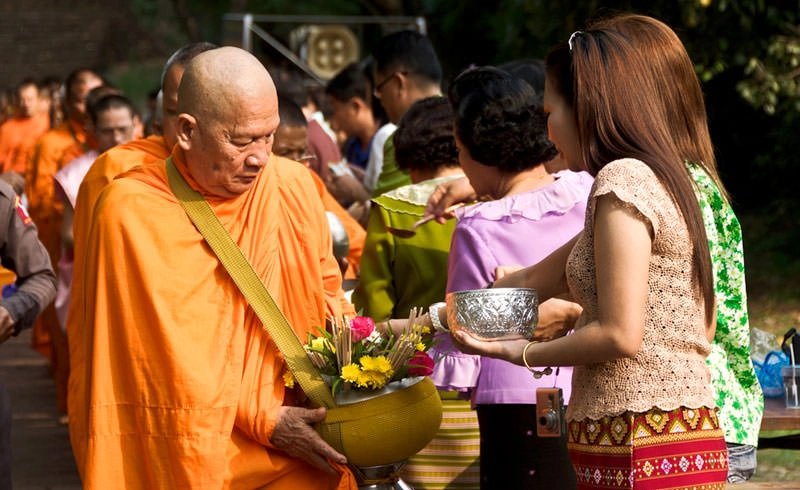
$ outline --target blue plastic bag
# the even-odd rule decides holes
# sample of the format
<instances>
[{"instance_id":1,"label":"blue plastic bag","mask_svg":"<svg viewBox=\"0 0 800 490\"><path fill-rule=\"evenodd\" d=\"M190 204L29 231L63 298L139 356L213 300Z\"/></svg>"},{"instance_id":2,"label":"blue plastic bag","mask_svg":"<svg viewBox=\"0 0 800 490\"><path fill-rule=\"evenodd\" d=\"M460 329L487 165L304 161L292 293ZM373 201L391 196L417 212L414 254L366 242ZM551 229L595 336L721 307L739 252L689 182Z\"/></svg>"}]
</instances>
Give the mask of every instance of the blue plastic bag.
<instances>
[{"instance_id":1,"label":"blue plastic bag","mask_svg":"<svg viewBox=\"0 0 800 490\"><path fill-rule=\"evenodd\" d=\"M763 363L758 363L757 361L753 361L758 379L761 385L764 397L769 398L773 398L782 397L784 393L784 385L780 367L789 365L790 361L789 357L781 351L771 351L766 356Z\"/></svg>"}]
</instances>

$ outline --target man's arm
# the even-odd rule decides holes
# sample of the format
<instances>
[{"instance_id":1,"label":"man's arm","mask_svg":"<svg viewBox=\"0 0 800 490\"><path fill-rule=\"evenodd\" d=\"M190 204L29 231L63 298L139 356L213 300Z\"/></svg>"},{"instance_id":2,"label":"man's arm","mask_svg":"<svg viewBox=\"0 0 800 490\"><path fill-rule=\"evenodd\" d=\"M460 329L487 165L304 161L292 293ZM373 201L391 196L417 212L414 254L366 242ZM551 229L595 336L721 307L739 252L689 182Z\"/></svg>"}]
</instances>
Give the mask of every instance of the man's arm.
<instances>
[{"instance_id":1,"label":"man's arm","mask_svg":"<svg viewBox=\"0 0 800 490\"><path fill-rule=\"evenodd\" d=\"M3 233L0 257L4 266L13 271L17 276L16 284L19 288L11 295L0 302L0 322L0 341L6 340L8 335L16 335L22 330L30 327L37 316L55 298L56 288L56 278L47 251L39 240L36 226L28 216L18 197L9 186L0 185L0 233Z\"/></svg>"}]
</instances>

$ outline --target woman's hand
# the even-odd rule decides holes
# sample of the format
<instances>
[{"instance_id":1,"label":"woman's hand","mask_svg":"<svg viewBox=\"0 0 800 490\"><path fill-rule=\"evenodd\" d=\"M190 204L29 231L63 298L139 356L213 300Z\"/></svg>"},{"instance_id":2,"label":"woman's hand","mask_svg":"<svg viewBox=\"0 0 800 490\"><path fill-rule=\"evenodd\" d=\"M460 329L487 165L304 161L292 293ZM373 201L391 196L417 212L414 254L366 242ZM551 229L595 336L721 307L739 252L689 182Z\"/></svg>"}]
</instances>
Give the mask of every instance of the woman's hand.
<instances>
[{"instance_id":1,"label":"woman's hand","mask_svg":"<svg viewBox=\"0 0 800 490\"><path fill-rule=\"evenodd\" d=\"M525 339L487 341L477 339L464 331L451 332L451 338L454 344L461 352L506 360L515 364L523 365L522 358L522 351L529 341Z\"/></svg>"},{"instance_id":2,"label":"woman's hand","mask_svg":"<svg viewBox=\"0 0 800 490\"><path fill-rule=\"evenodd\" d=\"M469 203L477 200L477 195L466 177L463 177L450 180L440 184L436 187L427 202L424 214L436 216L436 221L441 224L454 217L454 211L446 211L451 205L459 203Z\"/></svg>"},{"instance_id":3,"label":"woman's hand","mask_svg":"<svg viewBox=\"0 0 800 490\"><path fill-rule=\"evenodd\" d=\"M539 305L538 316L538 321L532 336L532 340L544 342L565 336L568 332L574 328L575 324L582 312L582 307L576 303L557 298L552 298Z\"/></svg>"}]
</instances>

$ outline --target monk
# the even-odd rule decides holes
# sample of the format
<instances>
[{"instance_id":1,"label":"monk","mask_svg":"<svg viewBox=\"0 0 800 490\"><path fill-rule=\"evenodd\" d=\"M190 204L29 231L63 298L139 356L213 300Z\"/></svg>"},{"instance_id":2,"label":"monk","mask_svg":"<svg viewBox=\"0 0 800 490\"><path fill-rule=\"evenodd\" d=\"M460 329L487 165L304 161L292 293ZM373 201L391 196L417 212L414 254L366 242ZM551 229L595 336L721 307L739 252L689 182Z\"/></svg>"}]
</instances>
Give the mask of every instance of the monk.
<instances>
[{"instance_id":1,"label":"monk","mask_svg":"<svg viewBox=\"0 0 800 490\"><path fill-rule=\"evenodd\" d=\"M346 458L321 440L311 425L325 418L325 409L300 408L304 393L283 381L288 368L273 342L223 266L207 245L169 188L164 160L135 168L111 182L101 193L94 208L87 252L94 260L84 262L83 286L73 289L73 304L78 305L68 321L73 357L70 400L70 436L85 489L113 488L356 489L355 479L345 465ZM326 315L354 314L352 306L343 298L340 273L332 252L325 214L307 170L295 162L269 155L279 119L275 88L265 68L255 57L240 48L224 47L199 54L186 68L178 94L177 143L169 157L189 185L203 194L275 300L300 339L324 323Z\"/></svg>"},{"instance_id":2,"label":"monk","mask_svg":"<svg viewBox=\"0 0 800 490\"><path fill-rule=\"evenodd\" d=\"M105 151L118 144L132 140L135 134L137 118L136 111L132 103L125 97L116 93L108 93L105 87L98 87L91 92L87 102L91 131L98 144L98 149L90 151L76 158L57 172L54 177L56 192L63 205L62 230L62 253L57 267L58 277L57 293L54 304L61 332L52 338L53 344L57 357L67 362L59 364L59 370L54 373L57 405L66 413L66 401L68 393L68 348L66 333L66 316L69 303L73 273L73 261L74 255L72 226L74 211L75 196L82 178L97 156L99 151ZM96 92L107 94L94 98Z\"/></svg>"},{"instance_id":3,"label":"monk","mask_svg":"<svg viewBox=\"0 0 800 490\"><path fill-rule=\"evenodd\" d=\"M49 253L52 265L60 261L61 243L61 220L63 208L61 202L55 195L53 180L55 173L77 155L74 151L75 144L86 151L95 146L94 139L89 136L85 129L86 115L85 102L88 94L92 89L103 84L102 78L90 69L78 69L70 74L65 82L66 92L65 106L68 117L62 124L44 134L37 142L29 154L29 158L26 168L26 191L29 213L39 229L39 237ZM50 305L40 316L34 324L32 335L32 346L50 360L52 371L58 375L66 359L59 360L52 338L59 336L61 332L54 307ZM57 400L59 410L64 413L66 408L61 400Z\"/></svg>"},{"instance_id":4,"label":"monk","mask_svg":"<svg viewBox=\"0 0 800 490\"><path fill-rule=\"evenodd\" d=\"M308 155L308 144L307 121L300 107L291 99L279 96L279 106L280 124L275 134L273 150L274 154L303 163L303 159ZM326 211L333 213L339 219L347 234L349 245L349 251L344 262L340 264L343 270L344 279L357 279L358 268L367 231L341 206L333 195L328 191L324 182L311 168L307 167L311 173L316 188Z\"/></svg>"},{"instance_id":5,"label":"monk","mask_svg":"<svg viewBox=\"0 0 800 490\"><path fill-rule=\"evenodd\" d=\"M40 111L40 103L39 90L36 83L33 79L25 79L17 88L19 107L18 114L7 121L0 126L0 172L14 171L24 176L28 153L35 143L49 128L50 123L48 113Z\"/></svg>"},{"instance_id":6,"label":"monk","mask_svg":"<svg viewBox=\"0 0 800 490\"><path fill-rule=\"evenodd\" d=\"M138 165L146 164L167 158L176 142L177 106L178 89L186 64L198 54L217 47L213 43L199 42L186 45L173 53L166 63L161 76L162 112L159 118L161 135L152 135L146 138L117 146L99 156L86 174L80 186L76 200L73 227L75 251L80 254L84 247L84 237L89 229L89 219L97 198L104 187L118 175ZM76 270L80 258L76 257Z\"/></svg>"}]
</instances>

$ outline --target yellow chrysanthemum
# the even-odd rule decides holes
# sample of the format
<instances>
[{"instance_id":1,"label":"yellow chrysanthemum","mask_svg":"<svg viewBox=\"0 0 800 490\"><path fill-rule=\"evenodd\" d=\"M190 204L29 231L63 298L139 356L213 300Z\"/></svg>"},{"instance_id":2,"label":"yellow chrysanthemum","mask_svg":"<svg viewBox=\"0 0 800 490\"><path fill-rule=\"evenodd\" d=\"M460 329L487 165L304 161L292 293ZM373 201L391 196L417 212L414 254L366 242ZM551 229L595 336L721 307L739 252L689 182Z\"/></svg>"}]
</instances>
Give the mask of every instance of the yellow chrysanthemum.
<instances>
[{"instance_id":1,"label":"yellow chrysanthemum","mask_svg":"<svg viewBox=\"0 0 800 490\"><path fill-rule=\"evenodd\" d=\"M371 371L365 370L360 373L358 378L357 385L362 388L379 389L384 387L390 378L387 376L377 371Z\"/></svg>"},{"instance_id":2,"label":"yellow chrysanthemum","mask_svg":"<svg viewBox=\"0 0 800 490\"><path fill-rule=\"evenodd\" d=\"M415 347L416 350L419 351L423 351L423 353L426 349L426 347L424 343L420 342L418 342Z\"/></svg>"},{"instance_id":3,"label":"yellow chrysanthemum","mask_svg":"<svg viewBox=\"0 0 800 490\"><path fill-rule=\"evenodd\" d=\"M370 356L364 356L360 359L360 363L364 371L374 371L382 374L385 376L392 376L392 368L390 363L385 356L378 356L374 357Z\"/></svg>"},{"instance_id":4,"label":"yellow chrysanthemum","mask_svg":"<svg viewBox=\"0 0 800 490\"><path fill-rule=\"evenodd\" d=\"M292 372L288 370L286 370L282 375L285 387L289 388L290 389L294 388L295 384L295 379Z\"/></svg>"},{"instance_id":5,"label":"yellow chrysanthemum","mask_svg":"<svg viewBox=\"0 0 800 490\"><path fill-rule=\"evenodd\" d=\"M358 384L361 371L360 367L356 364L351 363L346 365L342 367L341 377L344 381Z\"/></svg>"},{"instance_id":6,"label":"yellow chrysanthemum","mask_svg":"<svg viewBox=\"0 0 800 490\"><path fill-rule=\"evenodd\" d=\"M427 335L431 333L431 331L430 327L424 326L421 328L421 332L423 335Z\"/></svg>"},{"instance_id":7,"label":"yellow chrysanthemum","mask_svg":"<svg viewBox=\"0 0 800 490\"><path fill-rule=\"evenodd\" d=\"M317 338L312 339L310 343L311 348L317 350L323 350L325 347L326 343L327 343L325 338L319 337L315 337Z\"/></svg>"}]
</instances>

